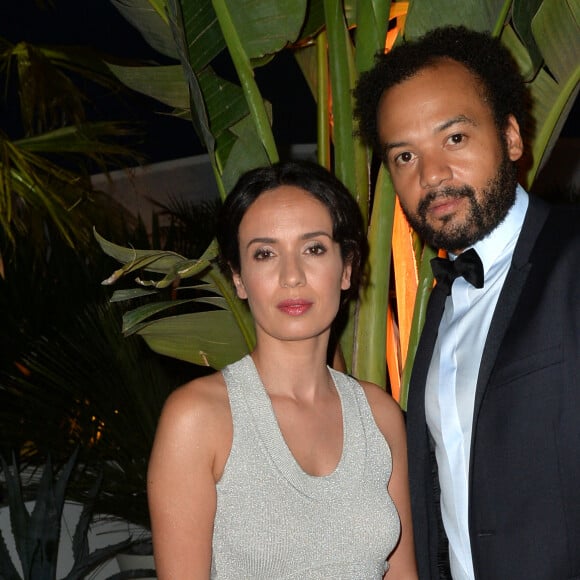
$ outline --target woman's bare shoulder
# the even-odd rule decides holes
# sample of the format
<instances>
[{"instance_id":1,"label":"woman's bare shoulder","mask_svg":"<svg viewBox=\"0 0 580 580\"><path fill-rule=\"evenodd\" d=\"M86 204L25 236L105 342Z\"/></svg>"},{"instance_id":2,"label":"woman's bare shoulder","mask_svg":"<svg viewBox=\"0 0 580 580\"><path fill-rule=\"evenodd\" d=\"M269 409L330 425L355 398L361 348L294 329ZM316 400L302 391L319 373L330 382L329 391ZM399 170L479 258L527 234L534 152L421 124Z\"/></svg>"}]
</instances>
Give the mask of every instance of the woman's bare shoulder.
<instances>
[{"instance_id":1,"label":"woman's bare shoulder","mask_svg":"<svg viewBox=\"0 0 580 580\"><path fill-rule=\"evenodd\" d=\"M228 394L223 376L219 371L209 375L192 380L174 390L169 396L163 408L162 415L162 421L178 426L194 428L198 425L206 429L210 428L215 422L219 423L230 418Z\"/></svg>"},{"instance_id":2,"label":"woman's bare shoulder","mask_svg":"<svg viewBox=\"0 0 580 580\"><path fill-rule=\"evenodd\" d=\"M375 420L379 428L388 439L400 437L404 431L404 426L403 415L400 406L389 393L374 383L358 380L364 391Z\"/></svg>"},{"instance_id":3,"label":"woman's bare shoulder","mask_svg":"<svg viewBox=\"0 0 580 580\"><path fill-rule=\"evenodd\" d=\"M374 383L357 379L363 389L371 407L375 405L385 406L388 412L399 414L401 410L398 404L391 395L378 385Z\"/></svg>"},{"instance_id":4,"label":"woman's bare shoulder","mask_svg":"<svg viewBox=\"0 0 580 580\"><path fill-rule=\"evenodd\" d=\"M231 446L233 431L232 419L226 385L222 375L218 372L189 382L179 387L168 397L161 414L156 434L151 465L153 474L157 465L167 466L173 458L176 469L182 469L184 460L201 468L206 465L213 474L214 481L219 480Z\"/></svg>"}]
</instances>

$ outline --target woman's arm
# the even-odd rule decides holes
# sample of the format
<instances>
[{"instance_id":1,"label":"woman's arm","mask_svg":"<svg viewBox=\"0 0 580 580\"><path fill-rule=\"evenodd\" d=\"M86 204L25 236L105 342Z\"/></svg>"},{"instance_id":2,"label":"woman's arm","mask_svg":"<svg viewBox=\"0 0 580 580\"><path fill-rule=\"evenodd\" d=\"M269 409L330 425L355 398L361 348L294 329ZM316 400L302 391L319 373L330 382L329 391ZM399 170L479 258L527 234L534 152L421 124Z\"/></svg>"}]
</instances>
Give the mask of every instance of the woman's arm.
<instances>
[{"instance_id":1,"label":"woman's arm","mask_svg":"<svg viewBox=\"0 0 580 580\"><path fill-rule=\"evenodd\" d=\"M148 477L148 496L151 519L156 570L159 580L192 578L205 579L210 578L213 526L216 507L216 482L219 478L229 450L228 434L231 446L231 416L228 423L229 411L225 387L220 379L213 375L193 382L180 388L170 395L162 411L149 464Z\"/></svg>"},{"instance_id":2,"label":"woman's arm","mask_svg":"<svg viewBox=\"0 0 580 580\"><path fill-rule=\"evenodd\" d=\"M388 559L390 567L384 579L414 580L418 578L415 560L409 490L406 436L405 427L401 410L397 403L390 396L377 386L373 384L360 382L364 388L376 422L388 443L391 450L393 464L392 473L388 487L389 493L395 504L401 521L401 535L398 543Z\"/></svg>"}]
</instances>

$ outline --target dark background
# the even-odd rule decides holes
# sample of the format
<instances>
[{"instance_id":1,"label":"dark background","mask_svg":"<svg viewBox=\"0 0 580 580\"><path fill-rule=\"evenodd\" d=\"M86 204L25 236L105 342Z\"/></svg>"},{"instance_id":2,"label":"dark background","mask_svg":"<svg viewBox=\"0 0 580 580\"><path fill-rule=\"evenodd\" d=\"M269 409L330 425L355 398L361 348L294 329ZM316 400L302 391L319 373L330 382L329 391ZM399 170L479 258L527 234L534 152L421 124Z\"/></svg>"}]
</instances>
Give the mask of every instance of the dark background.
<instances>
[{"instance_id":1,"label":"dark background","mask_svg":"<svg viewBox=\"0 0 580 580\"><path fill-rule=\"evenodd\" d=\"M104 53L129 58L162 60L161 56L153 51L136 30L121 15L108 0L53 0L52 6L40 7L37 0L0 0L0 35L13 43L24 41L36 44L81 46L89 46ZM136 147L145 155L148 163L189 156L205 152L189 122L170 117L164 105L129 91L113 95L98 87L86 86L91 102L90 116L94 119L137 121L145 124L145 137ZM272 102L276 116L274 120L274 134L279 145L314 143L316 139L316 112L314 100L291 54L284 52L268 65L256 71L256 79L264 97ZM5 108L0 113L0 128L14 138L19 129L17 115ZM229 65L225 60L216 64L226 70Z\"/></svg>"}]
</instances>

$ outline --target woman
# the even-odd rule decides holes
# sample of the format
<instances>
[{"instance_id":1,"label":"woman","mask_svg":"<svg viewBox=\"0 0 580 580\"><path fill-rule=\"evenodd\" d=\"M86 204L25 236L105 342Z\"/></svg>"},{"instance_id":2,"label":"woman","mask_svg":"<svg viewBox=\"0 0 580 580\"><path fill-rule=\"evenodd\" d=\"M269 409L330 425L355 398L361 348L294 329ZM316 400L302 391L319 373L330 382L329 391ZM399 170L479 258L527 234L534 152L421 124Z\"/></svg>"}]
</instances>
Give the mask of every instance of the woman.
<instances>
[{"instance_id":1,"label":"woman","mask_svg":"<svg viewBox=\"0 0 580 580\"><path fill-rule=\"evenodd\" d=\"M218 241L239 297L248 301L256 326L256 347L250 355L212 375L191 381L169 396L161 417L149 466L148 487L156 565L159 579L324 579L416 578L411 531L404 426L398 405L376 385L356 381L326 366L331 326L345 297L356 294L367 243L358 207L346 188L330 173L315 164L287 162L245 173L223 205L218 228Z\"/></svg>"}]
</instances>

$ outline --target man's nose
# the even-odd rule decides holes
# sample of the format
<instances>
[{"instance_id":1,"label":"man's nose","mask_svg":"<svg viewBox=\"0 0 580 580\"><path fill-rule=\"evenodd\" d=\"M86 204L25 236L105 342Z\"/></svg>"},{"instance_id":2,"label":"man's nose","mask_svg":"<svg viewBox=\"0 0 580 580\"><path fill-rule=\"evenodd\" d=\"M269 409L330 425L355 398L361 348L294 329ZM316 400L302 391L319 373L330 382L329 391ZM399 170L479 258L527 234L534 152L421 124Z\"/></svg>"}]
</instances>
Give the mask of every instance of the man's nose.
<instances>
[{"instance_id":1,"label":"man's nose","mask_svg":"<svg viewBox=\"0 0 580 580\"><path fill-rule=\"evenodd\" d=\"M451 169L444 156L431 153L422 156L419 161L420 165L420 181L421 187L428 189L440 186L445 181L451 179L452 175Z\"/></svg>"}]
</instances>

